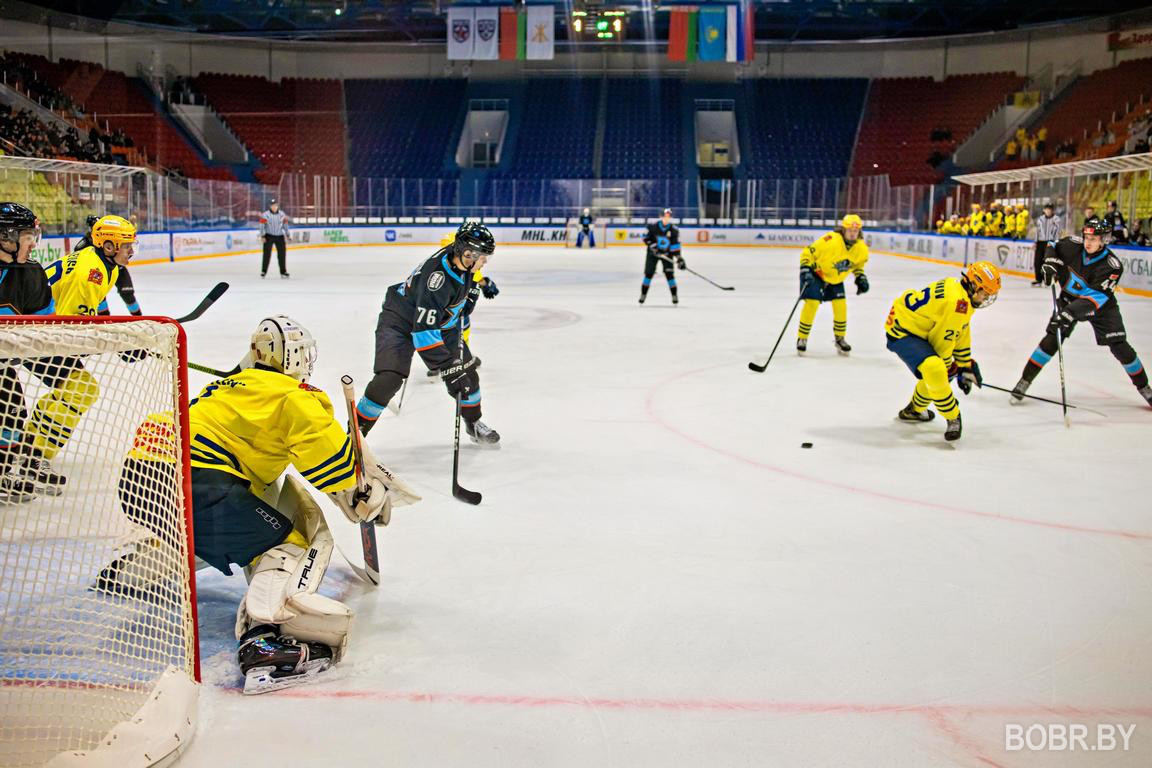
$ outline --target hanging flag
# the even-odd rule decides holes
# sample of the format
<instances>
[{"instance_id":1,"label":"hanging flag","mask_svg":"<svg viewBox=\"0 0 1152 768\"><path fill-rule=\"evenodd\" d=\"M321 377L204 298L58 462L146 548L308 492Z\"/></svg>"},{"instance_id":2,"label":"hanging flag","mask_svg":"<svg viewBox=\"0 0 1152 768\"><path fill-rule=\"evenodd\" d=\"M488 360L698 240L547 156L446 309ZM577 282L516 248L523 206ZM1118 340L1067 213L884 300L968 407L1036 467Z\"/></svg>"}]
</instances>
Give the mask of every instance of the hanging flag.
<instances>
[{"instance_id":1,"label":"hanging flag","mask_svg":"<svg viewBox=\"0 0 1152 768\"><path fill-rule=\"evenodd\" d=\"M726 34L727 10L722 7L705 7L698 12L698 53L700 61L725 61L727 35Z\"/></svg>"},{"instance_id":2,"label":"hanging flag","mask_svg":"<svg viewBox=\"0 0 1152 768\"><path fill-rule=\"evenodd\" d=\"M499 56L501 60L525 59L525 38L526 26L524 14L513 8L504 7L500 9Z\"/></svg>"},{"instance_id":3,"label":"hanging flag","mask_svg":"<svg viewBox=\"0 0 1152 768\"><path fill-rule=\"evenodd\" d=\"M475 7L475 30L473 58L477 60L493 60L499 58L499 9L495 7Z\"/></svg>"},{"instance_id":4,"label":"hanging flag","mask_svg":"<svg viewBox=\"0 0 1152 768\"><path fill-rule=\"evenodd\" d=\"M447 58L451 60L467 60L473 58L474 40L474 9L470 7L463 7L451 6L448 13L447 48Z\"/></svg>"},{"instance_id":5,"label":"hanging flag","mask_svg":"<svg viewBox=\"0 0 1152 768\"><path fill-rule=\"evenodd\" d=\"M697 57L697 12L693 10L675 10L671 10L668 46L668 59L675 61L695 61Z\"/></svg>"},{"instance_id":6,"label":"hanging flag","mask_svg":"<svg viewBox=\"0 0 1152 768\"><path fill-rule=\"evenodd\" d=\"M739 10L737 5L727 5L726 10L725 60L729 62L735 62L739 60L738 55L738 41L740 37L739 20Z\"/></svg>"},{"instance_id":7,"label":"hanging flag","mask_svg":"<svg viewBox=\"0 0 1152 768\"><path fill-rule=\"evenodd\" d=\"M554 56L555 20L554 9L552 5L528 5L526 12L526 58L532 60L552 60Z\"/></svg>"},{"instance_id":8,"label":"hanging flag","mask_svg":"<svg viewBox=\"0 0 1152 768\"><path fill-rule=\"evenodd\" d=\"M751 0L744 0L742 4L742 22L743 26L741 40L742 44L741 49L740 61L749 62L754 61L755 51L755 3Z\"/></svg>"}]
</instances>

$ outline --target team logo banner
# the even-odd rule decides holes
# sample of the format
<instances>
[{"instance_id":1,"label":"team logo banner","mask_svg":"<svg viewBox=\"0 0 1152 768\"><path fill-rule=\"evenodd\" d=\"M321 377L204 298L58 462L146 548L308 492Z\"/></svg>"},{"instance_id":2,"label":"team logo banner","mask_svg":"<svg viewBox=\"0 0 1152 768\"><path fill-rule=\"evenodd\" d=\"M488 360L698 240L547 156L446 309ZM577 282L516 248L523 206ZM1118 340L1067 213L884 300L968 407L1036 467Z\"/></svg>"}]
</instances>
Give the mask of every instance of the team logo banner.
<instances>
[{"instance_id":1,"label":"team logo banner","mask_svg":"<svg viewBox=\"0 0 1152 768\"><path fill-rule=\"evenodd\" d=\"M448 22L447 58L453 60L469 60L473 58L475 36L473 32L475 20L473 7L454 7L449 8Z\"/></svg>"},{"instance_id":2,"label":"team logo banner","mask_svg":"<svg viewBox=\"0 0 1152 768\"><path fill-rule=\"evenodd\" d=\"M475 9L475 31L473 59L478 60L495 60L499 58L499 7L479 7Z\"/></svg>"}]
</instances>

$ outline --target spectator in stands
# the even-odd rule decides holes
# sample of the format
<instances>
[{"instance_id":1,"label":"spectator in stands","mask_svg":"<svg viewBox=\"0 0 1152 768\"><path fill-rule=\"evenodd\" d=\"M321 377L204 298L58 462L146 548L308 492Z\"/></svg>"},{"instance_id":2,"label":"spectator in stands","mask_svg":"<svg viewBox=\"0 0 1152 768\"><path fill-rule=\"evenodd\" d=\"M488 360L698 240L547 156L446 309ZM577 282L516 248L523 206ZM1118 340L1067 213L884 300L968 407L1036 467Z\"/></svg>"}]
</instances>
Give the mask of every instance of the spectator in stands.
<instances>
[{"instance_id":1,"label":"spectator in stands","mask_svg":"<svg viewBox=\"0 0 1152 768\"><path fill-rule=\"evenodd\" d=\"M1005 146L1005 159L1011 161L1016 161L1018 154L1018 144L1014 139L1010 139Z\"/></svg>"},{"instance_id":2,"label":"spectator in stands","mask_svg":"<svg viewBox=\"0 0 1152 768\"><path fill-rule=\"evenodd\" d=\"M1111 242L1117 244L1128 244L1128 232L1126 222L1124 216L1118 209L1117 201L1113 200L1108 202L1106 214L1104 216L1104 221L1108 225L1111 232Z\"/></svg>"},{"instance_id":3,"label":"spectator in stands","mask_svg":"<svg viewBox=\"0 0 1152 768\"><path fill-rule=\"evenodd\" d=\"M1083 223L1086 225L1088 221L1097 218L1095 210L1093 206L1090 205L1085 207L1084 212L1084 219Z\"/></svg>"},{"instance_id":4,"label":"spectator in stands","mask_svg":"<svg viewBox=\"0 0 1152 768\"><path fill-rule=\"evenodd\" d=\"M1145 247L1152 245L1152 239L1149 235L1149 219L1137 219L1134 223L1130 239L1130 244Z\"/></svg>"},{"instance_id":5,"label":"spectator in stands","mask_svg":"<svg viewBox=\"0 0 1152 768\"><path fill-rule=\"evenodd\" d=\"M1047 127L1042 127L1037 130L1035 138L1036 138L1038 154L1042 157L1046 150L1047 146Z\"/></svg>"}]
</instances>

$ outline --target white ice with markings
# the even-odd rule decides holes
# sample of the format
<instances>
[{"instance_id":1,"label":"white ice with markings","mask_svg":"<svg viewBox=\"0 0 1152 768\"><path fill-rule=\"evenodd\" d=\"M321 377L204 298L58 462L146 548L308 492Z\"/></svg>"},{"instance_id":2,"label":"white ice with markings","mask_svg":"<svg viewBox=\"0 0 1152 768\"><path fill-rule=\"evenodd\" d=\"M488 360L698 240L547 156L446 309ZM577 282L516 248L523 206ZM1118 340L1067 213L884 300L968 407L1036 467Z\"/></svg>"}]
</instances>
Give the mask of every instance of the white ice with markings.
<instances>
[{"instance_id":1,"label":"white ice with markings","mask_svg":"<svg viewBox=\"0 0 1152 768\"><path fill-rule=\"evenodd\" d=\"M659 273L645 306L637 306L643 252L636 248L578 251L541 247L500 248L487 271L502 292L476 309L472 347L482 361L483 418L503 435L501 451L464 448L461 482L485 495L481 507L465 506L450 497L452 402L417 362L400 417L387 412L369 439L374 451L426 497L418 506L398 509L380 537L383 583L374 590L361 585L337 556L327 587L354 607L358 617L347 658L320 684L258 697L240 696L231 626L244 579L200 572L200 614L206 686L198 735L183 765L663 766L1145 766L1152 763L1152 519L1148 472L1152 416L1119 364L1081 327L1066 348L1072 428L1064 428L1059 407L1036 402L1011 408L1006 394L985 390L961 398L965 431L958 445L944 443L942 421L912 426L893 420L914 389L911 374L884 346L883 321L894 296L958 271L951 266L874 256L869 294L849 297L850 359L835 355L830 307L821 308L806 358L797 358L791 328L766 374L746 369L766 358L799 287L797 249L686 248L688 265L737 290L727 293L680 273L681 305L673 309ZM339 376L348 372L361 390L371 377L374 322L387 285L404 277L428 252L424 248L290 250L291 281L259 280L256 256L138 267L133 274L145 311L181 314L221 278L233 288L206 316L187 326L192 361L227 369L243 355L249 330L266 314L288 313L313 331L320 351L314 382L339 402ZM1011 388L1044 330L1051 296L1009 276L999 302L974 316L973 351L988 382ZM1094 747L1097 723L1136 725L1127 751L1007 751L1005 726L1088 724ZM1120 295L1132 344L1152 364L1152 300ZM1059 399L1055 360L1031 393ZM356 531L337 514L330 520L343 547L356 548Z\"/></svg>"}]
</instances>

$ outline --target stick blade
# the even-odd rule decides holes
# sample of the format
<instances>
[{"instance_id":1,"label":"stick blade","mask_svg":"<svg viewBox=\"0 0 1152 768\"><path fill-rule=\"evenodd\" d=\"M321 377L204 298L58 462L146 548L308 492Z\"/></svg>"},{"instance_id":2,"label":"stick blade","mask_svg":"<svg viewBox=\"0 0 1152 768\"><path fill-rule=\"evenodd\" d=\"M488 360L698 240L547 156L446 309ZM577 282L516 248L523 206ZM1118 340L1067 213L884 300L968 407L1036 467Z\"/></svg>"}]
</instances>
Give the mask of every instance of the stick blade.
<instances>
[{"instance_id":1,"label":"stick blade","mask_svg":"<svg viewBox=\"0 0 1152 768\"><path fill-rule=\"evenodd\" d=\"M184 323L192 321L198 318L222 296L230 287L229 283L225 282L218 282L190 313L175 320L179 323Z\"/></svg>"},{"instance_id":2,"label":"stick blade","mask_svg":"<svg viewBox=\"0 0 1152 768\"><path fill-rule=\"evenodd\" d=\"M762 366L753 362L748 362L748 368L753 371L762 373L767 369L767 364Z\"/></svg>"},{"instance_id":3,"label":"stick blade","mask_svg":"<svg viewBox=\"0 0 1152 768\"><path fill-rule=\"evenodd\" d=\"M465 503L472 505L479 505L482 500L482 493L473 491L464 488L456 482L453 487L453 496L457 499Z\"/></svg>"}]
</instances>

